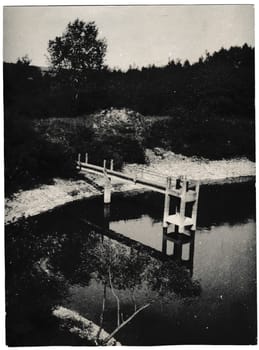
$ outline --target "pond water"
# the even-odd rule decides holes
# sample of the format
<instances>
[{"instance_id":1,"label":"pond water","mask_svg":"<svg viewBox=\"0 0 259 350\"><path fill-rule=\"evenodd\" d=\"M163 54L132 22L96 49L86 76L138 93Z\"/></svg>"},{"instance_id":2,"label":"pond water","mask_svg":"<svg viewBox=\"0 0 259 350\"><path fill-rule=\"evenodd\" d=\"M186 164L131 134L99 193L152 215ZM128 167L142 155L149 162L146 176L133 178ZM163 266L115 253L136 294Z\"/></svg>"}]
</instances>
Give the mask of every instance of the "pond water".
<instances>
[{"instance_id":1,"label":"pond water","mask_svg":"<svg viewBox=\"0 0 259 350\"><path fill-rule=\"evenodd\" d=\"M113 287L119 297L124 320L134 312L134 307L149 306L116 334L116 338L125 345L206 344L256 344L256 244L255 207L255 189L254 182L238 184L202 186L200 192L197 230L184 237L168 235L162 230L163 196L156 193L135 193L113 194L109 214L104 209L101 196L68 204L47 213L7 226L6 231L6 277L7 345L84 345L82 341L60 329L58 321L51 316L51 309L57 305L62 305L75 311L99 324L104 294L106 298L103 326L109 332L116 328L116 302L108 282L111 277Z\"/></svg>"}]
</instances>

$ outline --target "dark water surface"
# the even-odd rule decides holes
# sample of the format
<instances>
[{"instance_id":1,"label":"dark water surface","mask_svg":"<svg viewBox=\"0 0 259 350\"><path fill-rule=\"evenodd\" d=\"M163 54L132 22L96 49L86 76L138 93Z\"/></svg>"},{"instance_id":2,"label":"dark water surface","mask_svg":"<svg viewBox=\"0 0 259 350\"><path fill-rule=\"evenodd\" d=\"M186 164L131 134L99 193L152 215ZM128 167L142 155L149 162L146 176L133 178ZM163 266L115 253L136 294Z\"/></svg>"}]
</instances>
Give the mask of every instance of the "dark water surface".
<instances>
[{"instance_id":1,"label":"dark water surface","mask_svg":"<svg viewBox=\"0 0 259 350\"><path fill-rule=\"evenodd\" d=\"M255 186L251 183L201 187L197 231L184 241L172 240L162 231L163 196L155 193L129 194L113 194L109 218L105 215L101 196L68 204L52 211L8 226L6 230L6 293L7 315L7 345L81 345L85 343L61 330L58 321L51 316L51 309L57 305L68 307L99 324L105 286L110 268L113 286L120 299L121 307L125 320L134 310L134 303L140 307L150 302L149 307L140 313L115 336L123 345L204 344L256 344L256 238L255 215ZM104 328L110 332L116 327L116 301L108 285L106 296L106 310L104 316Z\"/></svg>"}]
</instances>

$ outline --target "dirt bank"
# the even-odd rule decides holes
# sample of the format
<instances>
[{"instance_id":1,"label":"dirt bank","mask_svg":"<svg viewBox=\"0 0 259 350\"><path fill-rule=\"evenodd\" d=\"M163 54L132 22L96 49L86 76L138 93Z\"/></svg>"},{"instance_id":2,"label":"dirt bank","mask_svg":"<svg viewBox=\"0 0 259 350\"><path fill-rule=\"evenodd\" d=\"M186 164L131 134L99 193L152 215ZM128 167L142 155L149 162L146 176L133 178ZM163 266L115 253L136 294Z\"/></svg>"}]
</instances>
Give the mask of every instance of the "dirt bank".
<instances>
[{"instance_id":1,"label":"dirt bank","mask_svg":"<svg viewBox=\"0 0 259 350\"><path fill-rule=\"evenodd\" d=\"M156 148L155 152L151 150L146 150L146 155L150 164L146 165L135 165L129 164L124 167L124 171L127 172L141 171L141 169L161 174L165 176L170 176L174 178L184 175L189 179L200 180L202 184L218 183L237 182L247 180L244 178L255 176L256 167L254 162L251 161L246 158L242 158L227 160L216 160L212 161L204 158L192 157L188 157L158 148Z\"/></svg>"},{"instance_id":2,"label":"dirt bank","mask_svg":"<svg viewBox=\"0 0 259 350\"><path fill-rule=\"evenodd\" d=\"M149 161L148 165L129 164L124 166L123 171L127 173L134 173L140 174L142 170L158 173L175 178L181 175L186 175L188 179L200 180L202 184L215 183L224 183L246 181L250 178L255 176L255 163L244 158L238 159L214 161L210 161L193 157L187 157L157 149L155 152L147 150L146 154ZM6 198L5 203L5 223L13 222L22 217L32 216L69 202L103 193L100 188L103 184L103 176L88 175L93 184L88 183L83 180L70 180L54 179L53 184L49 185L43 185L38 188L30 190L15 193L12 198ZM127 183L113 182L113 191L120 192L131 190L146 190L137 185Z\"/></svg>"}]
</instances>

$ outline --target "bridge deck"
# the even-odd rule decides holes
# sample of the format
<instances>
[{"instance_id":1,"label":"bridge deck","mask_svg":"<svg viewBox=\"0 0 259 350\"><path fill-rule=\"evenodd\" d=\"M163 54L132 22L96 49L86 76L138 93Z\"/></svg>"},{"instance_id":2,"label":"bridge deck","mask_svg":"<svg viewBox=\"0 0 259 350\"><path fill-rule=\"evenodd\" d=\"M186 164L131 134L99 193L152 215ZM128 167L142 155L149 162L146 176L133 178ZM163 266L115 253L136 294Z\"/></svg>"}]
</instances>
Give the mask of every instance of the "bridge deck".
<instances>
[{"instance_id":1,"label":"bridge deck","mask_svg":"<svg viewBox=\"0 0 259 350\"><path fill-rule=\"evenodd\" d=\"M178 198L182 198L182 192L181 188L177 190L176 186L171 186L168 190L166 187L166 177L163 178L163 181L156 181L144 178L145 172L140 176L133 175L127 174L98 166L93 164L81 162L77 162L78 167L80 167L81 171L85 172L89 172L97 174L104 174L104 172L111 178L128 182L141 185L145 187L149 188L153 191L159 192L164 194L167 193L167 194ZM196 191L192 189L188 189L188 190L185 194L185 202L192 202L196 200ZM161 176L158 177L161 179ZM155 175L152 176L155 177Z\"/></svg>"}]
</instances>

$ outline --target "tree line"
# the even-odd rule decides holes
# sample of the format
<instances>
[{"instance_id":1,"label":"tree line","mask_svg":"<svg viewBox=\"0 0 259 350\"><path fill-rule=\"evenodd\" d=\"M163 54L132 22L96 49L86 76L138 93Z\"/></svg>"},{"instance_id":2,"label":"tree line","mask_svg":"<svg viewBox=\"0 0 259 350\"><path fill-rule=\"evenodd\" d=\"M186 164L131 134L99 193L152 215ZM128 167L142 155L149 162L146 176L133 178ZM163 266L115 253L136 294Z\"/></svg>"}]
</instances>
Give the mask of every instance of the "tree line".
<instances>
[{"instance_id":1,"label":"tree line","mask_svg":"<svg viewBox=\"0 0 259 350\"><path fill-rule=\"evenodd\" d=\"M253 120L254 116L254 49L245 44L241 47L232 47L228 49L222 49L212 54L207 53L205 57L200 58L198 62L191 64L187 61L183 63L173 60L163 67L150 66L141 68L129 68L126 72L106 67L98 69L86 68L86 78L80 81L74 78L71 82L71 72L67 69L62 68L55 72L28 65L19 61L15 64L4 63L4 100L6 109L10 108L32 118L59 117L73 117L93 112L97 110L112 107L118 108L125 107L135 110L145 115L159 115L180 116L186 114L201 118L215 118L215 117Z\"/></svg>"}]
</instances>

